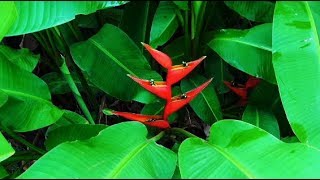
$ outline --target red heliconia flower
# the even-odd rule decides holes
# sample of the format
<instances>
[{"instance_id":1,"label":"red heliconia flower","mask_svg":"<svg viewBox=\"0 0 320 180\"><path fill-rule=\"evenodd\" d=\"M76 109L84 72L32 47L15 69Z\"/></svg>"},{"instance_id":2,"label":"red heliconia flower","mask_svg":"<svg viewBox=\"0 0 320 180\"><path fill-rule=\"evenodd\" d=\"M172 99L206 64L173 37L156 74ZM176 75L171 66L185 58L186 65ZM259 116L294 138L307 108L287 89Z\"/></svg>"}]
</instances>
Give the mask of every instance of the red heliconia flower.
<instances>
[{"instance_id":1,"label":"red heliconia flower","mask_svg":"<svg viewBox=\"0 0 320 180\"><path fill-rule=\"evenodd\" d=\"M184 62L183 64L179 65L172 66L172 68L168 69L168 72L166 82L171 85L179 81L187 75L199 64L207 57L205 55L197 60L189 62Z\"/></svg>"},{"instance_id":2,"label":"red heliconia flower","mask_svg":"<svg viewBox=\"0 0 320 180\"><path fill-rule=\"evenodd\" d=\"M132 113L126 112L112 111L112 110L108 112L110 116L110 114L111 114L123 117L130 120L137 121L141 122L142 123L147 125L156 127L161 128L169 128L170 126L169 122L162 119L164 118L160 115L145 115Z\"/></svg>"},{"instance_id":3,"label":"red heliconia flower","mask_svg":"<svg viewBox=\"0 0 320 180\"><path fill-rule=\"evenodd\" d=\"M203 89L207 87L212 80L212 78L198 87L179 96L171 97L172 93L171 86L175 83L179 81L186 76L199 64L207 57L205 55L197 60L188 62L184 62L180 65L172 66L172 61L170 57L164 53L152 48L149 44L142 43L142 44L157 62L162 66L168 70L166 81L158 81L141 79L128 74L130 78L136 82L145 89L161 98L165 99L167 102L165 107L163 116L157 115L148 115L138 114L126 112L121 112L109 110L104 110L104 113L108 115L117 115L131 120L138 121L147 125L156 127L164 129L166 128L170 128L170 125L168 121L168 116L178 110L184 106L196 97Z\"/></svg>"},{"instance_id":4,"label":"red heliconia flower","mask_svg":"<svg viewBox=\"0 0 320 180\"><path fill-rule=\"evenodd\" d=\"M154 94L161 98L166 99L171 98L171 90L169 86L167 86L166 82L162 81L147 80L136 78L138 77L134 77L128 74L128 76L144 88Z\"/></svg>"},{"instance_id":5,"label":"red heliconia flower","mask_svg":"<svg viewBox=\"0 0 320 180\"><path fill-rule=\"evenodd\" d=\"M169 115L170 115L180 109L196 97L203 89L207 87L210 82L211 82L213 78L209 79L209 80L198 87L179 96L172 97L171 101L166 104L164 111L164 119L167 119Z\"/></svg>"},{"instance_id":6,"label":"red heliconia flower","mask_svg":"<svg viewBox=\"0 0 320 180\"><path fill-rule=\"evenodd\" d=\"M164 68L169 69L172 67L172 61L170 57L164 53L155 49L154 49L149 45L142 42L141 43L148 51L157 62L164 67Z\"/></svg>"},{"instance_id":7,"label":"red heliconia flower","mask_svg":"<svg viewBox=\"0 0 320 180\"><path fill-rule=\"evenodd\" d=\"M247 104L248 100L248 92L259 84L260 81L261 80L252 76L250 76L248 80L244 86L242 87L237 87L233 86L231 82L224 81L224 84L231 90L240 97L239 105L241 106L245 106Z\"/></svg>"}]
</instances>

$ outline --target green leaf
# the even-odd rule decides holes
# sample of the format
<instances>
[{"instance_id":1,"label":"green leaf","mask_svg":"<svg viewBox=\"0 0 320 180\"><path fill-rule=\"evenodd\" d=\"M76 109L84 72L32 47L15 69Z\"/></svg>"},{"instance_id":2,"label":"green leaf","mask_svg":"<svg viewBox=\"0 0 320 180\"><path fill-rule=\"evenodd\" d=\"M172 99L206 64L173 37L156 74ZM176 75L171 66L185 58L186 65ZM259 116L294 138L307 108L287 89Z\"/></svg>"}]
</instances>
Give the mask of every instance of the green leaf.
<instances>
[{"instance_id":1,"label":"green leaf","mask_svg":"<svg viewBox=\"0 0 320 180\"><path fill-rule=\"evenodd\" d=\"M9 175L5 168L1 165L0 166L0 179L3 179Z\"/></svg>"},{"instance_id":2,"label":"green leaf","mask_svg":"<svg viewBox=\"0 0 320 180\"><path fill-rule=\"evenodd\" d=\"M181 64L182 64L182 61L191 61L185 59L185 47L184 40L185 42L184 36L176 38L173 41L166 46L165 45L164 49L161 51L167 54L171 59L174 65Z\"/></svg>"},{"instance_id":3,"label":"green leaf","mask_svg":"<svg viewBox=\"0 0 320 180\"><path fill-rule=\"evenodd\" d=\"M218 93L221 94L223 94L229 91L229 88L222 82L226 81L230 81L234 79L228 70L228 64L224 61L219 56L209 52L205 61L204 60L205 65L204 67L206 75L209 77L214 77L212 82L216 88ZM212 50L209 51L213 52Z\"/></svg>"},{"instance_id":4,"label":"green leaf","mask_svg":"<svg viewBox=\"0 0 320 180\"><path fill-rule=\"evenodd\" d=\"M222 113L219 101L217 96L213 85L209 84L201 93L190 102L190 105L197 115L205 122L210 125L214 122L218 120L222 119ZM208 80L204 77L199 75L186 79L182 80L181 85L181 91L186 92L195 88L199 86L203 83Z\"/></svg>"},{"instance_id":5,"label":"green leaf","mask_svg":"<svg viewBox=\"0 0 320 180\"><path fill-rule=\"evenodd\" d=\"M249 104L251 104L257 106L262 106L267 107L271 109L273 105L278 99L279 97L278 86L269 83L263 80L260 80L259 84L249 93Z\"/></svg>"},{"instance_id":6,"label":"green leaf","mask_svg":"<svg viewBox=\"0 0 320 180\"><path fill-rule=\"evenodd\" d=\"M157 103L146 104L141 111L141 114L152 115L159 115L163 114L164 110L165 104L164 102L155 102ZM178 115L176 112L172 114L168 117L169 122L171 123L175 121L178 116Z\"/></svg>"},{"instance_id":7,"label":"green leaf","mask_svg":"<svg viewBox=\"0 0 320 180\"><path fill-rule=\"evenodd\" d=\"M227 6L235 11L242 16L252 21L263 22L267 23L268 22L272 22L273 18L273 14L275 5L273 2L267 1L224 1L224 2Z\"/></svg>"},{"instance_id":8,"label":"green leaf","mask_svg":"<svg viewBox=\"0 0 320 180\"><path fill-rule=\"evenodd\" d=\"M7 141L4 136L3 136L1 132L0 133L0 148L1 146L0 151L0 162L6 159L11 156L15 153L15 151ZM1 171L0 173L1 175Z\"/></svg>"},{"instance_id":9,"label":"green leaf","mask_svg":"<svg viewBox=\"0 0 320 180\"><path fill-rule=\"evenodd\" d=\"M6 103L8 99L8 95L4 93L4 92L0 90L0 107L4 105Z\"/></svg>"},{"instance_id":10,"label":"green leaf","mask_svg":"<svg viewBox=\"0 0 320 180\"><path fill-rule=\"evenodd\" d=\"M147 132L146 127L142 124L138 122L124 122L109 127L103 130L96 136L87 140L63 143L50 151L36 162L25 172L17 178L170 178L173 176L177 161L176 154L170 150L160 145L155 142L158 137L146 139ZM55 168L54 172L51 167Z\"/></svg>"},{"instance_id":11,"label":"green leaf","mask_svg":"<svg viewBox=\"0 0 320 180\"><path fill-rule=\"evenodd\" d=\"M2 45L0 45L0 59L6 59L10 61L14 64L25 70L32 72L36 66L40 58L40 55L34 55L29 49L25 48L18 50L13 49L9 47Z\"/></svg>"},{"instance_id":12,"label":"green leaf","mask_svg":"<svg viewBox=\"0 0 320 180\"><path fill-rule=\"evenodd\" d=\"M119 26L136 44L136 45L140 47L141 51L144 49L142 45L141 47L141 42L147 43L148 45L149 41L149 36L152 20L152 14L154 14L154 12L152 8L153 2L149 1L135 1L137 2L132 2L128 4L125 6L123 15Z\"/></svg>"},{"instance_id":13,"label":"green leaf","mask_svg":"<svg viewBox=\"0 0 320 180\"><path fill-rule=\"evenodd\" d=\"M320 59L319 43L320 17L319 13L320 9L320 2L277 2L275 7L273 33L273 63L279 88L280 95L283 106L290 124L295 134L301 142L320 148L320 136L319 111L320 103L318 87L318 83L320 80L320 69L318 68Z\"/></svg>"},{"instance_id":14,"label":"green leaf","mask_svg":"<svg viewBox=\"0 0 320 180\"><path fill-rule=\"evenodd\" d=\"M273 135L279 139L280 139L280 132L278 123L276 118L271 110L271 109L266 108L257 106L255 106L248 104L242 116L242 120L246 122L254 125L262 129L263 129Z\"/></svg>"},{"instance_id":15,"label":"green leaf","mask_svg":"<svg viewBox=\"0 0 320 180\"><path fill-rule=\"evenodd\" d=\"M166 1L160 1L159 5L154 16L153 22L152 22L150 38L150 45L155 48L164 44L171 38L177 29L179 25L179 22L175 10L176 12L176 6L172 3L174 2Z\"/></svg>"},{"instance_id":16,"label":"green leaf","mask_svg":"<svg viewBox=\"0 0 320 180\"><path fill-rule=\"evenodd\" d=\"M64 142L76 141L77 140L85 140L90 138L96 136L99 132L107 127L106 125L99 124L95 125L87 124L70 124L72 125L68 125L62 126L50 131L47 138L45 142L45 146L47 150L51 150L52 149L58 145Z\"/></svg>"},{"instance_id":17,"label":"green leaf","mask_svg":"<svg viewBox=\"0 0 320 180\"><path fill-rule=\"evenodd\" d=\"M320 164L320 151L305 144L295 143L285 143L265 131L250 124L236 120L225 120L215 123L211 128L210 138L208 142L199 138L190 138L184 141L179 148L178 159L182 179L183 178L259 178L316 178L320 176L320 172L317 170Z\"/></svg>"},{"instance_id":18,"label":"green leaf","mask_svg":"<svg viewBox=\"0 0 320 180\"><path fill-rule=\"evenodd\" d=\"M52 104L50 100L51 98L49 90L46 84L39 78L33 74L17 67L9 61L0 58L0 93L8 96L8 100L0 109L0 121L3 125L8 127L13 130L21 132L30 131L44 127L49 125L55 122L62 116L63 112Z\"/></svg>"},{"instance_id":19,"label":"green leaf","mask_svg":"<svg viewBox=\"0 0 320 180\"><path fill-rule=\"evenodd\" d=\"M179 7L179 9L184 10L185 10L185 11L189 9L188 6L188 2L186 1L172 1L173 3Z\"/></svg>"},{"instance_id":20,"label":"green leaf","mask_svg":"<svg viewBox=\"0 0 320 180\"><path fill-rule=\"evenodd\" d=\"M15 1L18 17L13 26L12 26L6 36L13 36L35 32L50 28L70 21L74 19L76 15L81 14L89 14L101 9L105 8L118 6L126 3L129 1L96 1L84 2L62 1L45 1L41 2L35 1Z\"/></svg>"},{"instance_id":21,"label":"green leaf","mask_svg":"<svg viewBox=\"0 0 320 180\"><path fill-rule=\"evenodd\" d=\"M85 42L77 43L71 46L71 53L77 65L87 74L90 81L99 88L110 95L122 100L130 101L131 100L135 100L144 103L149 103L155 101L155 96L142 88L130 78L126 75L129 74L144 79L149 79L162 80L161 76L154 71L152 71L150 66L140 50L130 38L120 29L107 23L98 33Z\"/></svg>"},{"instance_id":22,"label":"green leaf","mask_svg":"<svg viewBox=\"0 0 320 180\"><path fill-rule=\"evenodd\" d=\"M52 73L48 73L41 77L47 84L50 90L51 94L63 94L71 92L71 90L66 80L63 76L62 74L55 72L50 72ZM84 90L80 81L75 73L71 73L72 77L80 92L81 92ZM91 82L88 82L89 87L96 93L99 92L99 88L98 90Z\"/></svg>"},{"instance_id":23,"label":"green leaf","mask_svg":"<svg viewBox=\"0 0 320 180\"><path fill-rule=\"evenodd\" d=\"M280 139L283 141L287 143L293 143L300 142L298 138L295 136L291 136L293 137L287 137Z\"/></svg>"},{"instance_id":24,"label":"green leaf","mask_svg":"<svg viewBox=\"0 0 320 180\"><path fill-rule=\"evenodd\" d=\"M9 1L5 2L0 2L0 7L1 11L0 14L0 18L2 21L2 23L0 25L0 42L3 38L7 33L14 23L17 18L18 14L17 11L15 4L16 3L12 1Z\"/></svg>"},{"instance_id":25,"label":"green leaf","mask_svg":"<svg viewBox=\"0 0 320 180\"><path fill-rule=\"evenodd\" d=\"M47 133L48 133L53 130L60 127L75 124L89 124L89 122L82 116L72 111L67 110L63 110L63 112L64 112L62 117L48 128Z\"/></svg>"},{"instance_id":26,"label":"green leaf","mask_svg":"<svg viewBox=\"0 0 320 180\"><path fill-rule=\"evenodd\" d=\"M272 36L271 38L272 26L271 22L266 24L259 25L250 29L244 30L229 29L225 30L224 29L217 33L214 39L208 43L209 47L215 51L228 63L232 66L244 72L256 77L262 78L271 83L275 84L276 83L272 61L271 44Z\"/></svg>"}]
</instances>

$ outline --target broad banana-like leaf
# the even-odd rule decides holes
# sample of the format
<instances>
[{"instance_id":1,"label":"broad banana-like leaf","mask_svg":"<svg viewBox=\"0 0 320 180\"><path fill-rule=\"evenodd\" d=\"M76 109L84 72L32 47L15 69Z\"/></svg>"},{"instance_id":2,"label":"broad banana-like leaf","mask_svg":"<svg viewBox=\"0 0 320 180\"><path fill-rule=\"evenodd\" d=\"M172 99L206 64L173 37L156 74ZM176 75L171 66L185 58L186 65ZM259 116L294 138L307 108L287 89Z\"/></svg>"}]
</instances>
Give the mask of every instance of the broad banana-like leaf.
<instances>
[{"instance_id":1,"label":"broad banana-like leaf","mask_svg":"<svg viewBox=\"0 0 320 180\"><path fill-rule=\"evenodd\" d=\"M265 23L267 24L258 25L250 29L245 30L229 29L223 29L218 33L215 36L212 41L210 41L208 45L216 52L228 63L232 66L246 73L256 77L262 78L269 82L274 84L276 83L272 61L272 50L271 46L272 42L272 23Z\"/></svg>"},{"instance_id":2,"label":"broad banana-like leaf","mask_svg":"<svg viewBox=\"0 0 320 180\"><path fill-rule=\"evenodd\" d=\"M130 121L117 124L109 127L103 130L96 136L86 140L63 143L54 148L36 162L25 172L17 178L171 178L175 170L177 158L175 153L168 149L156 143L158 136L148 139L146 138L147 130L143 123Z\"/></svg>"},{"instance_id":3,"label":"broad banana-like leaf","mask_svg":"<svg viewBox=\"0 0 320 180\"><path fill-rule=\"evenodd\" d=\"M298 139L302 142L320 148L320 125L319 121L320 103L320 95L318 86L320 82L320 44L319 40L320 24L320 2L307 2L303 1L291 2L284 2L280 1L276 3L274 16L273 35L272 45L273 49L273 63L282 103L289 122Z\"/></svg>"},{"instance_id":4,"label":"broad banana-like leaf","mask_svg":"<svg viewBox=\"0 0 320 180\"><path fill-rule=\"evenodd\" d=\"M1 146L0 151L0 162L6 159L11 156L15 153L15 151L4 137L0 131L0 148Z\"/></svg>"},{"instance_id":5,"label":"broad banana-like leaf","mask_svg":"<svg viewBox=\"0 0 320 180\"><path fill-rule=\"evenodd\" d=\"M49 125L55 122L62 116L63 112L58 108L51 103L51 96L48 88L46 84L39 78L33 74L27 71L20 68L9 61L5 59L0 59L0 92L1 96L9 96L5 104L1 106L0 111L0 122L5 126L13 130L22 132L35 130Z\"/></svg>"},{"instance_id":6,"label":"broad banana-like leaf","mask_svg":"<svg viewBox=\"0 0 320 180\"><path fill-rule=\"evenodd\" d=\"M94 12L100 9L117 6L127 3L129 1L89 1L85 2L75 1L16 1L14 2L16 10L15 11L18 15L17 19L9 30L6 36L13 36L35 32L50 28L70 21L74 19L76 15L81 14L89 14ZM5 9L4 7L0 9Z\"/></svg>"},{"instance_id":7,"label":"broad banana-like leaf","mask_svg":"<svg viewBox=\"0 0 320 180\"><path fill-rule=\"evenodd\" d=\"M150 65L134 42L119 28L110 24L106 24L99 32L88 40L83 42L77 43L71 46L71 53L77 65L87 74L90 81L99 88L110 95L120 99L129 101L132 100L136 100L143 103L149 103L155 101L156 97L152 94L145 90L130 78L127 75L127 74L144 79L162 80L161 76L151 69Z\"/></svg>"},{"instance_id":8,"label":"broad banana-like leaf","mask_svg":"<svg viewBox=\"0 0 320 180\"><path fill-rule=\"evenodd\" d=\"M3 38L8 32L15 22L15 19L16 21L18 15L17 10L15 4L15 2L11 1L5 1L7 2L2 1L1 3L0 1L0 7L1 11L0 14L0 18L2 21L2 23L0 25L0 42Z\"/></svg>"},{"instance_id":9,"label":"broad banana-like leaf","mask_svg":"<svg viewBox=\"0 0 320 180\"><path fill-rule=\"evenodd\" d=\"M316 178L320 177L320 173L318 170L320 163L320 150L307 145L299 143L285 143L263 130L257 127L245 122L237 120L223 120L212 125L209 141L198 138L190 138L184 141L180 146L178 154L178 158L181 176L183 178L259 178Z\"/></svg>"}]
</instances>

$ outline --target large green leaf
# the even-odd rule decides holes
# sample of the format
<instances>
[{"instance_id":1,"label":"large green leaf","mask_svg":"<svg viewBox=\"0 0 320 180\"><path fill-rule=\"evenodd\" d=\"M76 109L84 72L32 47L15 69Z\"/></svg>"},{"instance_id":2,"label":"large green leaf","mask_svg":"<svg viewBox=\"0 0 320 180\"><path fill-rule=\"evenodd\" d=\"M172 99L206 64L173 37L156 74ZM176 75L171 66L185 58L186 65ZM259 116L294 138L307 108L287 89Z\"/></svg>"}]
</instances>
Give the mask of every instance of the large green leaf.
<instances>
[{"instance_id":1,"label":"large green leaf","mask_svg":"<svg viewBox=\"0 0 320 180\"><path fill-rule=\"evenodd\" d=\"M232 66L240 70L253 76L262 78L272 83L276 83L272 61L271 45L272 37L272 23L267 23L265 24L259 25L247 30L240 30L232 29L222 30L216 34L214 39L208 43L209 47L215 51L228 63Z\"/></svg>"},{"instance_id":2,"label":"large green leaf","mask_svg":"<svg viewBox=\"0 0 320 180\"><path fill-rule=\"evenodd\" d=\"M134 122L130 121L111 126L102 131L96 136L87 140L63 143L54 148L36 162L25 172L18 178L170 178L173 176L177 161L176 154L170 150L160 145L155 142L158 137L146 139L147 132L146 127L142 124L138 122Z\"/></svg>"},{"instance_id":3,"label":"large green leaf","mask_svg":"<svg viewBox=\"0 0 320 180\"><path fill-rule=\"evenodd\" d=\"M155 6L153 9L154 2L150 1L138 1L134 2L131 2L125 6L124 12L119 26L140 48L141 50L145 49L141 46L141 42L143 42L149 44L150 31L151 27L152 19L155 10Z\"/></svg>"},{"instance_id":4,"label":"large green leaf","mask_svg":"<svg viewBox=\"0 0 320 180\"><path fill-rule=\"evenodd\" d=\"M4 1L0 2L0 10L1 8L0 14L0 18L2 21L2 23L0 25L0 42L3 38L7 33L14 23L18 15L17 10L15 4L16 3L12 1L2 2Z\"/></svg>"},{"instance_id":5,"label":"large green leaf","mask_svg":"<svg viewBox=\"0 0 320 180\"><path fill-rule=\"evenodd\" d=\"M320 100L318 85L320 81L320 71L319 67L320 55L319 32L320 28L320 2L277 2L275 9L273 32L273 63L279 88L282 103L290 124L294 132L300 141L320 148L320 126L319 122Z\"/></svg>"},{"instance_id":6,"label":"large green leaf","mask_svg":"<svg viewBox=\"0 0 320 180\"><path fill-rule=\"evenodd\" d=\"M22 132L25 131L29 131L41 128L49 125L55 122L62 116L63 112L52 104L50 100L51 98L49 90L46 84L39 78L33 74L22 69L11 63L11 62L4 59L0 59L0 93L4 94L9 97L7 101L0 109L0 120L3 125L8 127L13 130Z\"/></svg>"},{"instance_id":7,"label":"large green leaf","mask_svg":"<svg viewBox=\"0 0 320 180\"><path fill-rule=\"evenodd\" d=\"M90 1L84 2L62 1L14 1L18 13L18 17L13 26L12 26L6 36L13 36L35 32L52 27L65 23L74 19L76 15L81 14L89 14L94 12L100 9L117 6L124 4L129 1Z\"/></svg>"},{"instance_id":8,"label":"large green leaf","mask_svg":"<svg viewBox=\"0 0 320 180\"><path fill-rule=\"evenodd\" d=\"M222 82L226 81L230 81L234 79L228 70L228 64L211 50L210 51L212 52L208 52L206 60L204 61L205 65L204 67L206 75L209 77L214 77L213 81L212 82L216 88L218 93L221 94L223 94L229 91L229 88Z\"/></svg>"},{"instance_id":9,"label":"large green leaf","mask_svg":"<svg viewBox=\"0 0 320 180\"><path fill-rule=\"evenodd\" d=\"M160 1L159 5L156 11L152 24L151 28L150 41L151 46L155 48L164 44L171 38L177 29L179 24L176 14L176 5L169 1Z\"/></svg>"},{"instance_id":10,"label":"large green leaf","mask_svg":"<svg viewBox=\"0 0 320 180\"><path fill-rule=\"evenodd\" d=\"M32 72L36 66L40 58L40 55L34 55L29 49L23 48L25 49L16 50L6 46L2 45L0 47L0 59L6 59L10 61L14 64L18 66L23 69L28 70L26 71Z\"/></svg>"},{"instance_id":11,"label":"large green leaf","mask_svg":"<svg viewBox=\"0 0 320 180\"><path fill-rule=\"evenodd\" d=\"M190 102L190 105L197 115L205 122L209 124L211 124L216 121L222 119L222 113L219 101L215 90L213 85L209 84L201 93ZM181 85L181 91L186 92L195 88L199 86L207 80L205 77L199 75L186 79L182 80Z\"/></svg>"},{"instance_id":12,"label":"large green leaf","mask_svg":"<svg viewBox=\"0 0 320 180\"><path fill-rule=\"evenodd\" d=\"M247 105L247 106L242 116L242 120L249 123L254 125L262 129L263 129L276 137L280 139L280 132L278 123L276 118L271 110L265 107L254 106L252 105Z\"/></svg>"},{"instance_id":13,"label":"large green leaf","mask_svg":"<svg viewBox=\"0 0 320 180\"><path fill-rule=\"evenodd\" d=\"M242 16L252 21L265 22L272 22L274 9L275 5L273 2L267 1L225 1L225 3L228 7L232 9L238 13Z\"/></svg>"},{"instance_id":14,"label":"large green leaf","mask_svg":"<svg viewBox=\"0 0 320 180\"><path fill-rule=\"evenodd\" d=\"M0 151L0 162L6 159L14 154L15 152L14 150L4 137L0 131L0 148L1 146Z\"/></svg>"},{"instance_id":15,"label":"large green leaf","mask_svg":"<svg viewBox=\"0 0 320 180\"><path fill-rule=\"evenodd\" d=\"M139 77L139 78L148 79L162 80L161 76L154 71L151 70L150 66L140 50L132 40L120 29L110 24L106 24L99 32L87 41L78 43L71 46L71 53L77 65L87 74L90 81L105 92L113 96L122 100L136 100L145 103L149 103L155 100L155 96L145 90L126 75L128 74Z\"/></svg>"},{"instance_id":16,"label":"large green leaf","mask_svg":"<svg viewBox=\"0 0 320 180\"><path fill-rule=\"evenodd\" d=\"M68 83L61 73L53 72L49 73L48 73L41 77L47 84L52 94L63 94L71 92L71 91L70 87ZM72 72L71 75L73 77L74 81L78 88L81 93L84 89L77 75L78 74L76 74ZM91 82L88 82L89 87L96 93L97 92L99 92L99 88L98 90Z\"/></svg>"},{"instance_id":17,"label":"large green leaf","mask_svg":"<svg viewBox=\"0 0 320 180\"><path fill-rule=\"evenodd\" d=\"M181 64L182 64L182 61L192 61L189 59L185 59L185 40L184 36L182 36L177 38L176 38L170 43L166 46L164 48L162 51L168 55L171 58L174 65Z\"/></svg>"},{"instance_id":18,"label":"large green leaf","mask_svg":"<svg viewBox=\"0 0 320 180\"><path fill-rule=\"evenodd\" d=\"M95 125L87 124L72 124L70 125L66 125L55 129L50 131L47 138L45 142L46 149L49 150L64 142L66 142L78 140L85 140L97 135L99 132L107 127L106 125L99 124Z\"/></svg>"},{"instance_id":19,"label":"large green leaf","mask_svg":"<svg viewBox=\"0 0 320 180\"><path fill-rule=\"evenodd\" d=\"M9 175L5 168L1 165L0 166L0 179L2 179L8 176Z\"/></svg>"},{"instance_id":20,"label":"large green leaf","mask_svg":"<svg viewBox=\"0 0 320 180\"><path fill-rule=\"evenodd\" d=\"M199 138L189 138L182 143L179 149L178 158L181 176L183 178L316 178L320 177L320 173L318 170L320 163L320 151L312 147L299 143L285 143L265 131L250 124L236 120L224 120L216 123L211 127L210 137L208 142Z\"/></svg>"},{"instance_id":21,"label":"large green leaf","mask_svg":"<svg viewBox=\"0 0 320 180\"><path fill-rule=\"evenodd\" d=\"M62 117L48 128L47 133L48 133L53 130L60 127L75 124L89 124L89 122L82 116L72 111L67 110L63 110L63 112L64 112Z\"/></svg>"}]
</instances>

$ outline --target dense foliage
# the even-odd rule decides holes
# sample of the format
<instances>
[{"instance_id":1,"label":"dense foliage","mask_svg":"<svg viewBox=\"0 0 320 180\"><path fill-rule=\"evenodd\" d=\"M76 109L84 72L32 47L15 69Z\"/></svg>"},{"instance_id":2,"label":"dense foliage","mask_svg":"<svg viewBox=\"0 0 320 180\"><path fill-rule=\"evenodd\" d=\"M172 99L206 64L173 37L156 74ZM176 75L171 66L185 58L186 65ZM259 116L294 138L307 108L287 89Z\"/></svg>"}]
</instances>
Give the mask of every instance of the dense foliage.
<instances>
[{"instance_id":1,"label":"dense foliage","mask_svg":"<svg viewBox=\"0 0 320 180\"><path fill-rule=\"evenodd\" d=\"M320 95L318 88L320 81L320 32L320 2L250 1L131 1L88 1L84 2L68 1L0 1L0 42L0 178L320 178L320 124L317 119L320 112Z\"/></svg>"}]
</instances>

